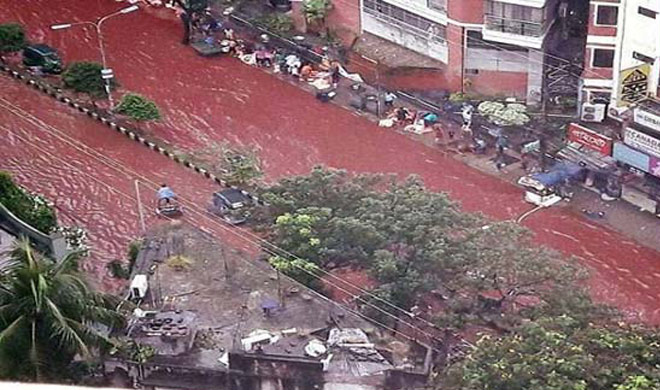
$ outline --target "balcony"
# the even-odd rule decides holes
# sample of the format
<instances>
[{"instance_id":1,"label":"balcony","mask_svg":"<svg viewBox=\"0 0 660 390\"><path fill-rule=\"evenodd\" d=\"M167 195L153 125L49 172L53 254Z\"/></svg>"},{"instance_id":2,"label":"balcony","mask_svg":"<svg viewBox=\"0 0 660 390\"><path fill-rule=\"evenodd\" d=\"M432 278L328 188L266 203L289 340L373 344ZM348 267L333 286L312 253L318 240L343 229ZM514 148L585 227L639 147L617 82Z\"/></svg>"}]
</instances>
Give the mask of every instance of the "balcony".
<instances>
[{"instance_id":1,"label":"balcony","mask_svg":"<svg viewBox=\"0 0 660 390\"><path fill-rule=\"evenodd\" d=\"M544 31L543 24L536 22L511 19L489 14L485 14L486 28L493 31L532 37L541 37Z\"/></svg>"}]
</instances>

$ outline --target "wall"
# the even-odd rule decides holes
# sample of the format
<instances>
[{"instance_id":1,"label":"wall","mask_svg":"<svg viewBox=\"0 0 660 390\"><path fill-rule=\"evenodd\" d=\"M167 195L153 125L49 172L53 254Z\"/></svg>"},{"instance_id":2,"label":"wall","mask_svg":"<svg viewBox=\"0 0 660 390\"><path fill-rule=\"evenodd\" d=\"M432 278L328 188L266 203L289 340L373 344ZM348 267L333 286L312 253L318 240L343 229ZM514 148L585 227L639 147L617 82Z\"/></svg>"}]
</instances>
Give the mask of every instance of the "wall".
<instances>
[{"instance_id":1,"label":"wall","mask_svg":"<svg viewBox=\"0 0 660 390\"><path fill-rule=\"evenodd\" d=\"M24 236L29 238L32 244L36 246L40 250L44 251L50 254L55 260L59 260L66 256L68 252L66 242L64 238L61 234L55 234L47 235L37 230L17 217L0 203L0 221L7 229L11 233L17 237Z\"/></svg>"},{"instance_id":2,"label":"wall","mask_svg":"<svg viewBox=\"0 0 660 390\"><path fill-rule=\"evenodd\" d=\"M495 95L514 96L520 99L525 99L527 96L528 77L527 73L517 72L507 72L485 71L480 70L478 74L474 75L470 74L466 75L466 79L470 80L470 84L466 91L486 95Z\"/></svg>"},{"instance_id":3,"label":"wall","mask_svg":"<svg viewBox=\"0 0 660 390\"><path fill-rule=\"evenodd\" d=\"M326 21L326 24L331 30L335 34L346 44L348 45L352 44L354 39L361 33L360 16L360 0L339 0L333 2L333 8Z\"/></svg>"},{"instance_id":4,"label":"wall","mask_svg":"<svg viewBox=\"0 0 660 390\"><path fill-rule=\"evenodd\" d=\"M363 13L362 26L365 31L405 47L409 49L429 57L440 61L446 63L448 59L448 54L447 45L436 41L426 39L410 33L401 28L386 23L372 16L367 13Z\"/></svg>"},{"instance_id":5,"label":"wall","mask_svg":"<svg viewBox=\"0 0 660 390\"><path fill-rule=\"evenodd\" d=\"M448 17L459 22L466 23L483 24L484 20L484 0L447 0L447 7Z\"/></svg>"}]
</instances>

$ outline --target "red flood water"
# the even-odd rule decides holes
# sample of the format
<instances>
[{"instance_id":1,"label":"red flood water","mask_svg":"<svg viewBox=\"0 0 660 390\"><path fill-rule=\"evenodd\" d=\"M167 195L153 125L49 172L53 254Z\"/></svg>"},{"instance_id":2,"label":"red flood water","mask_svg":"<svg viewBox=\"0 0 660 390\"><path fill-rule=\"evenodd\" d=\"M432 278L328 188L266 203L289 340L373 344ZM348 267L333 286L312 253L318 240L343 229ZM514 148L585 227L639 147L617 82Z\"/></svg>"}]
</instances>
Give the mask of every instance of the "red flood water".
<instances>
[{"instance_id":1,"label":"red flood water","mask_svg":"<svg viewBox=\"0 0 660 390\"><path fill-rule=\"evenodd\" d=\"M160 123L144 126L147 131L182 150L194 150L216 143L228 142L254 146L259 149L268 180L306 172L317 163L358 172L394 172L402 175L417 174L434 190L446 191L468 211L478 211L499 220L514 218L531 208L523 202L520 189L474 170L432 149L377 126L340 107L319 102L306 92L231 58L202 58L180 44L181 25L170 11L142 10L108 20L103 26L109 64L124 90L137 92L157 101L165 117ZM66 217L89 228L96 256L106 262L124 252L126 243L139 232L134 195L134 175L118 169L111 169L47 134L37 125L22 119L0 107L0 121L4 124L2 137L10 140L0 145L1 167L16 174L20 181L54 199ZM627 239L622 235L591 223L557 207L529 217L525 222L536 234L538 241L567 254L577 256L594 271L590 283L595 297L651 322L660 324L660 254ZM49 124L157 182L165 180L198 204L207 202L212 185L166 159L75 113L11 80L3 79L1 96ZM25 0L10 2L0 9L0 21L16 20L26 25L32 41L48 43L60 50L66 62L81 60L99 60L94 31L81 27L55 31L48 28L51 24L90 20L125 6L114 1ZM100 265L91 267L100 280L110 283ZM122 197L103 185L109 183L128 195ZM54 155L65 156L64 161L42 153L41 148Z\"/></svg>"}]
</instances>

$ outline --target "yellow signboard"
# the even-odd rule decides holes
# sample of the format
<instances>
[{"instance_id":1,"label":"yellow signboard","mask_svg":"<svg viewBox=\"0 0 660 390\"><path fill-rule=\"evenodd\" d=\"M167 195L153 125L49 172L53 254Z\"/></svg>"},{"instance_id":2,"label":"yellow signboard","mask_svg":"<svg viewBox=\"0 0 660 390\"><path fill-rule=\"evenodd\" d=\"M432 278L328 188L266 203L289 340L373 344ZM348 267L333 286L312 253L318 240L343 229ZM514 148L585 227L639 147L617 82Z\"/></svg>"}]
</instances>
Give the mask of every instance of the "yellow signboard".
<instances>
[{"instance_id":1,"label":"yellow signboard","mask_svg":"<svg viewBox=\"0 0 660 390\"><path fill-rule=\"evenodd\" d=\"M649 82L649 77L651 73L651 68L650 64L644 64L627 69L621 71L619 81L620 79L618 106L628 106L638 101L647 97Z\"/></svg>"}]
</instances>

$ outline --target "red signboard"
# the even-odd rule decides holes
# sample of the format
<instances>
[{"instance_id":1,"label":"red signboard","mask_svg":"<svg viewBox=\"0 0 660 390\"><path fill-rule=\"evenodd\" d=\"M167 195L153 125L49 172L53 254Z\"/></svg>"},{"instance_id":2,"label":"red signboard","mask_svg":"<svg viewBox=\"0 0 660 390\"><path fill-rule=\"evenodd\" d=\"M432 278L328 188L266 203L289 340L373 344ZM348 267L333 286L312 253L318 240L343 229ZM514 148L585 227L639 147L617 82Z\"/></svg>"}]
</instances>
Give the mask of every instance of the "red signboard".
<instances>
[{"instance_id":1,"label":"red signboard","mask_svg":"<svg viewBox=\"0 0 660 390\"><path fill-rule=\"evenodd\" d=\"M574 123L570 123L568 130L568 138L570 141L579 143L602 154L607 156L611 155L613 142L612 139L589 129Z\"/></svg>"}]
</instances>

